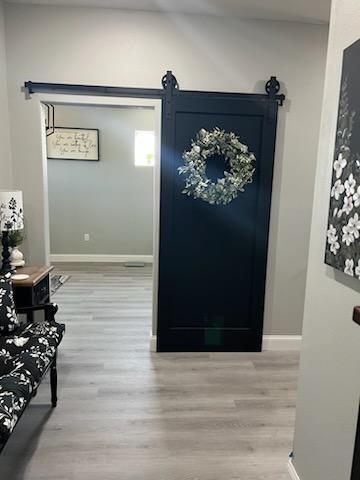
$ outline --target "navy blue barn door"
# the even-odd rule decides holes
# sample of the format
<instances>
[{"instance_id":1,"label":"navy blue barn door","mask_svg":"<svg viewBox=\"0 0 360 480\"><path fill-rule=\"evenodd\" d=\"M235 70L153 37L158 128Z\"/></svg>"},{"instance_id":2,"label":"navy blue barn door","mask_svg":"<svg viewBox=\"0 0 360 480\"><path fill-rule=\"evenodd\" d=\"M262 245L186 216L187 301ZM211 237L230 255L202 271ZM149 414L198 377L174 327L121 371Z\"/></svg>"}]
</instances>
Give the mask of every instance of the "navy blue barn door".
<instances>
[{"instance_id":1,"label":"navy blue barn door","mask_svg":"<svg viewBox=\"0 0 360 480\"><path fill-rule=\"evenodd\" d=\"M273 77L267 86L267 94L234 94L203 92L190 92L178 90L173 77L168 74L165 85L166 93L163 109L161 176L160 245L159 266L158 327L157 337L158 351L261 351L269 220L278 105L282 103L283 96L277 94L280 85ZM210 130L216 127L234 132L256 157L254 179L237 198L227 205L211 205L203 201L181 194L185 180L178 173L177 168L183 164L182 155L201 128ZM208 160L207 173L213 179L223 176L224 158L212 158Z\"/></svg>"},{"instance_id":2,"label":"navy blue barn door","mask_svg":"<svg viewBox=\"0 0 360 480\"><path fill-rule=\"evenodd\" d=\"M144 89L124 87L24 82L28 95L38 92L48 92L141 98L156 98L162 100L162 141L161 164L160 232L157 347L159 351L261 351L269 219L278 106L282 104L284 96L279 94L279 84L274 76L267 82L265 94L243 94L183 91L179 89L175 77L169 71L163 78L162 89ZM185 182L176 169L183 163L182 155L201 128L210 130L216 127L236 133L256 156L256 169L253 183L245 187L245 191L227 205L211 205L181 194ZM215 180L223 176L224 158L210 158L207 163L207 175Z\"/></svg>"}]
</instances>

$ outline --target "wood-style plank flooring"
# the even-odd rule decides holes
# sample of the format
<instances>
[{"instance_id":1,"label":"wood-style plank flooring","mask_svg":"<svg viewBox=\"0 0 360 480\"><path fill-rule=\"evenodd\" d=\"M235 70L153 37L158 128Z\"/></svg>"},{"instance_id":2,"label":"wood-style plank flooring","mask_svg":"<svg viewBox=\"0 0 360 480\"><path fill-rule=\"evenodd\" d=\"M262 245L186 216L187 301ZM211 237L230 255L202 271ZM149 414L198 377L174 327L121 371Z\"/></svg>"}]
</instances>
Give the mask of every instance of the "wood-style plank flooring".
<instances>
[{"instance_id":1,"label":"wood-style plank flooring","mask_svg":"<svg viewBox=\"0 0 360 480\"><path fill-rule=\"evenodd\" d=\"M298 360L298 354L281 352L249 353L197 353L158 354L149 352L151 313L151 268L126 268L120 265L89 265L64 264L57 270L71 275L71 279L52 297L60 306L58 320L66 323L67 332L59 351L59 400L57 409L51 409L49 384L44 382L24 415L0 458L0 480L289 480L286 471L287 456L292 446Z\"/></svg>"}]
</instances>

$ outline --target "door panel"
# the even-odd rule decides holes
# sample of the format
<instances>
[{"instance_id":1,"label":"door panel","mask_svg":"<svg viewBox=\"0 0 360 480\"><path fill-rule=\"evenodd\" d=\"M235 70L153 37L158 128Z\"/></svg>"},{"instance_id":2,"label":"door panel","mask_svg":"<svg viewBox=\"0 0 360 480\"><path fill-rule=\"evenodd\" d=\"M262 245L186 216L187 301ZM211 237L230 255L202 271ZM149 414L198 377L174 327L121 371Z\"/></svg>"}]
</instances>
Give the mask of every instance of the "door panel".
<instances>
[{"instance_id":1,"label":"door panel","mask_svg":"<svg viewBox=\"0 0 360 480\"><path fill-rule=\"evenodd\" d=\"M242 95L224 98L220 95L214 98L182 92L174 97L172 118L163 126L163 147L162 156L159 289L158 351L194 351L259 350L261 346L267 242L277 108L269 108L269 101L242 99ZM215 127L237 134L256 156L255 172L252 184L245 186L245 191L227 205L210 205L203 201L182 194L184 178L178 175L177 168L183 164L182 155L201 128L210 130ZM225 165L223 158L210 158L207 163L207 175L214 179L222 177Z\"/></svg>"}]
</instances>

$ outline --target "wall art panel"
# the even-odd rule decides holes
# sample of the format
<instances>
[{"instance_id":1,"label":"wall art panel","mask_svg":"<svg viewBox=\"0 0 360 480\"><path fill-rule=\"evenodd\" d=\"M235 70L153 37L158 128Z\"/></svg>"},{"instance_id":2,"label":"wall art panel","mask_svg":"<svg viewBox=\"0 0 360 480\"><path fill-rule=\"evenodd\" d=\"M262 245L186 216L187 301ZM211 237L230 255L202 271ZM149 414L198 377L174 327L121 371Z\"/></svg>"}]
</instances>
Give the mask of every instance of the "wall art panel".
<instances>
[{"instance_id":1,"label":"wall art panel","mask_svg":"<svg viewBox=\"0 0 360 480\"><path fill-rule=\"evenodd\" d=\"M350 275L360 279L360 88L360 39L344 51L342 76L341 83L333 165L328 225L326 242L325 263Z\"/></svg>"}]
</instances>

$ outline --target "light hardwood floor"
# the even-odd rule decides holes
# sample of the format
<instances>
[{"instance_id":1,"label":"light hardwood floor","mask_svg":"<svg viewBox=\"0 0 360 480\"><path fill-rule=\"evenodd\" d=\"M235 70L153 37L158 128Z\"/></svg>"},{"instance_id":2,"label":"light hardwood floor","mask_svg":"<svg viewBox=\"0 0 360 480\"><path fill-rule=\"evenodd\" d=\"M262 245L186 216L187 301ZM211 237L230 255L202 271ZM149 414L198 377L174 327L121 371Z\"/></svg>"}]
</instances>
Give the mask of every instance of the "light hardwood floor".
<instances>
[{"instance_id":1,"label":"light hardwood floor","mask_svg":"<svg viewBox=\"0 0 360 480\"><path fill-rule=\"evenodd\" d=\"M290 480L286 471L287 456L292 447L298 361L297 353L198 353L158 354L149 352L151 299L151 268L125 268L119 265L74 265L61 265L61 271L72 276L53 298L60 306L58 320L66 323L67 331L59 352L59 400L57 409L51 409L49 384L44 382L24 415L0 458L0 480Z\"/></svg>"}]
</instances>

